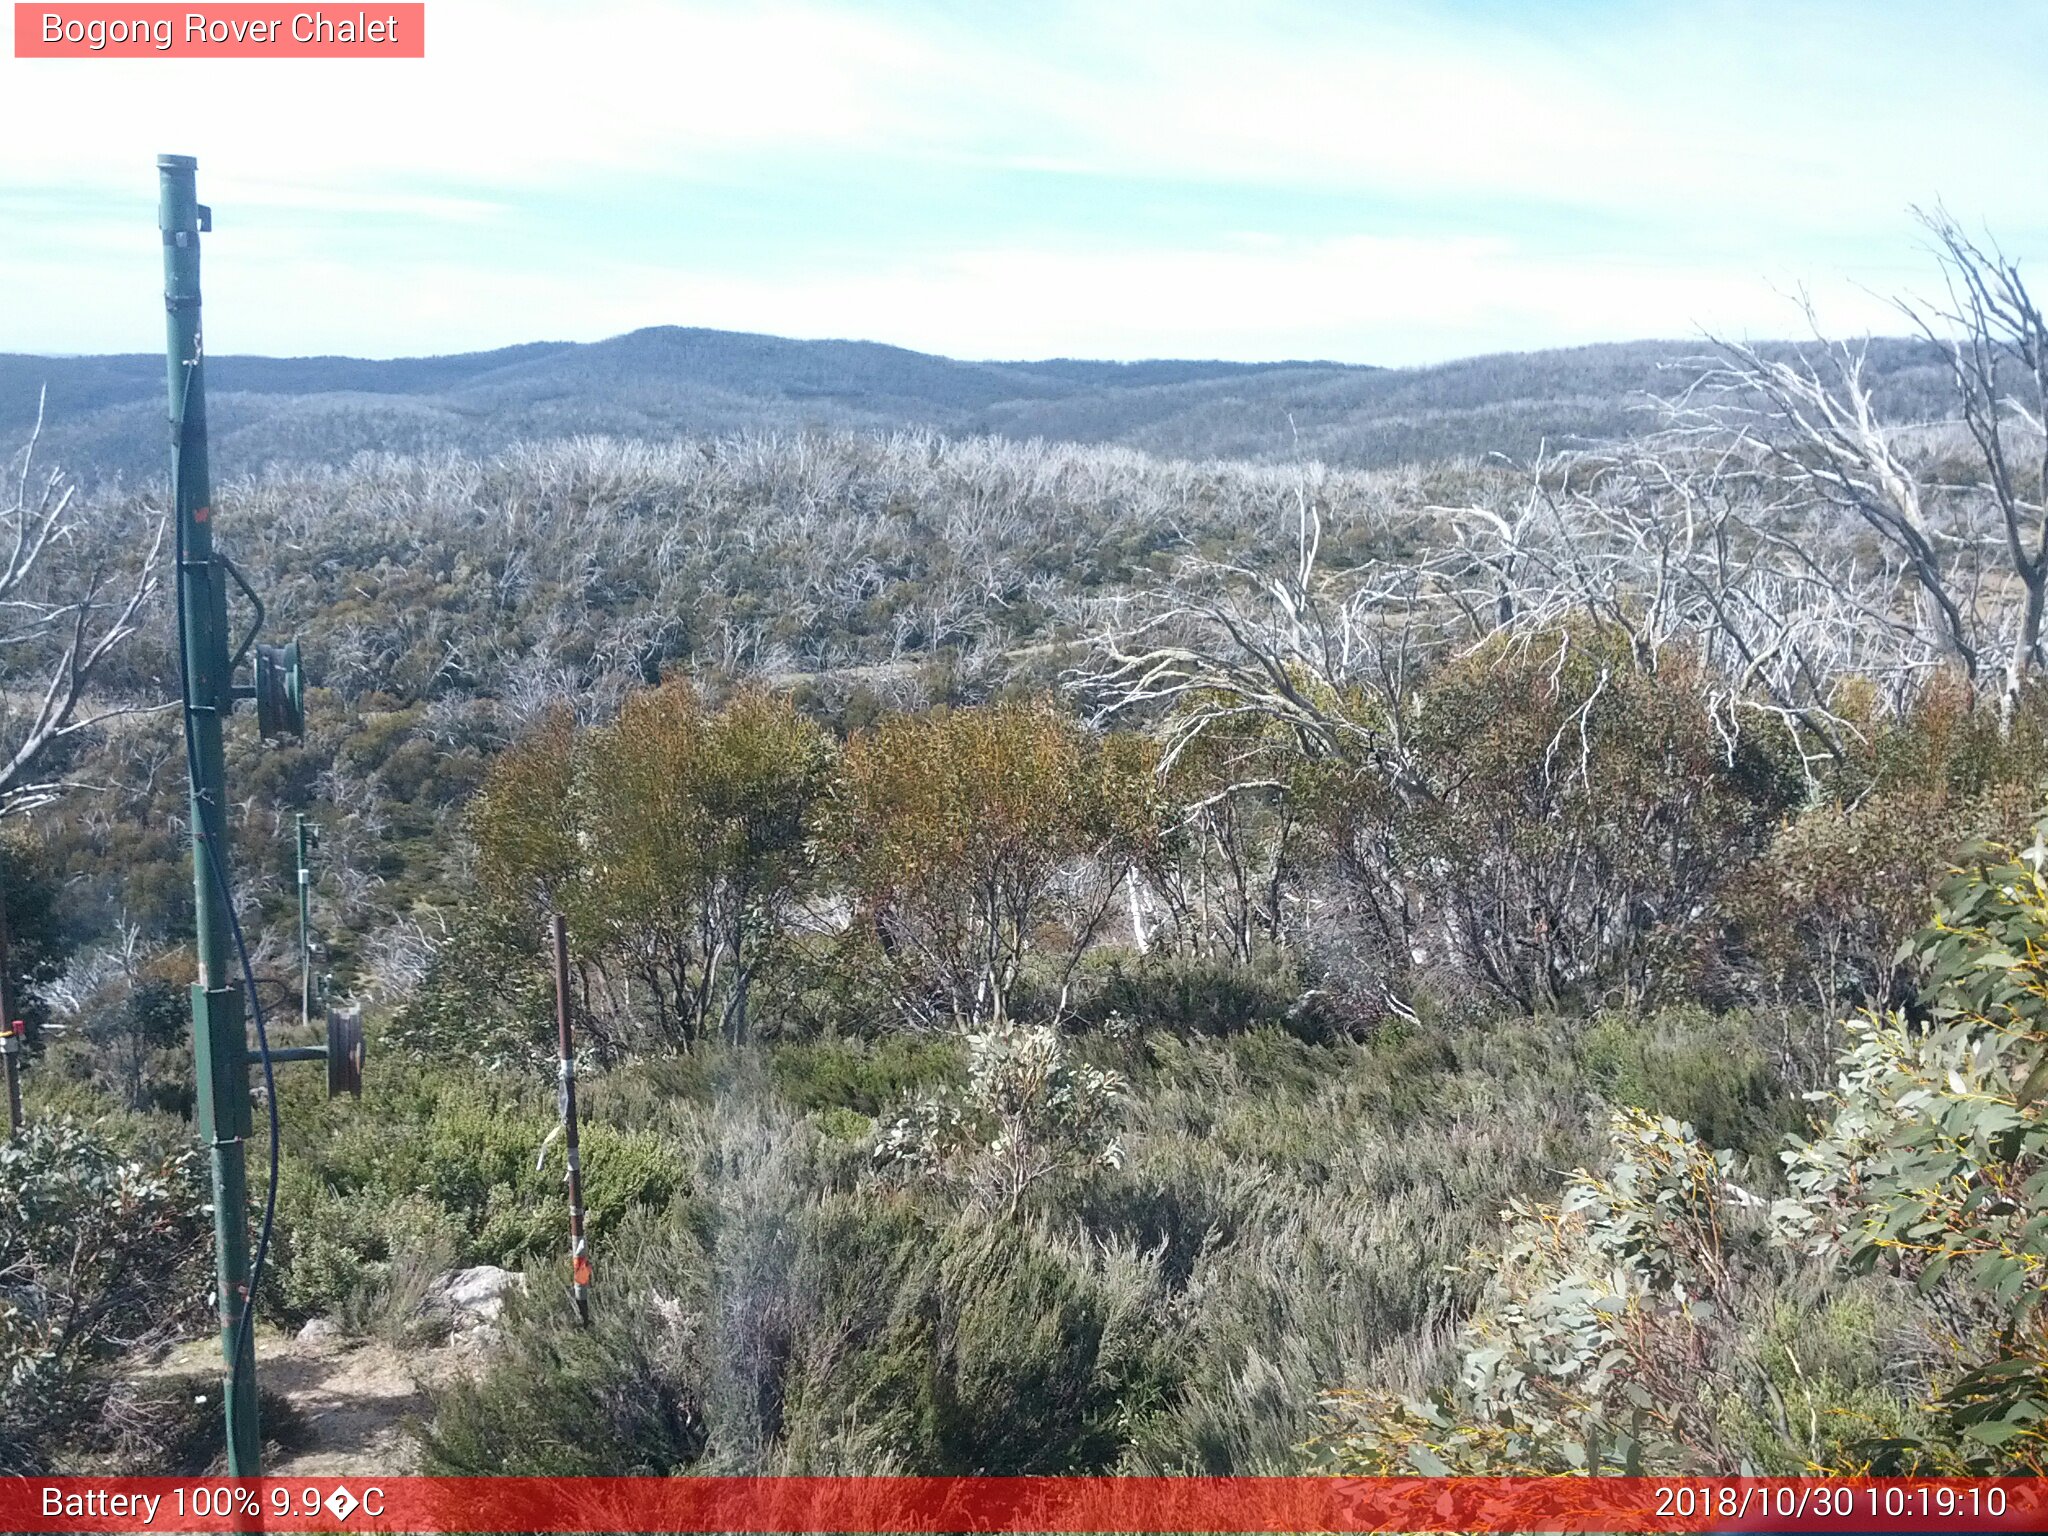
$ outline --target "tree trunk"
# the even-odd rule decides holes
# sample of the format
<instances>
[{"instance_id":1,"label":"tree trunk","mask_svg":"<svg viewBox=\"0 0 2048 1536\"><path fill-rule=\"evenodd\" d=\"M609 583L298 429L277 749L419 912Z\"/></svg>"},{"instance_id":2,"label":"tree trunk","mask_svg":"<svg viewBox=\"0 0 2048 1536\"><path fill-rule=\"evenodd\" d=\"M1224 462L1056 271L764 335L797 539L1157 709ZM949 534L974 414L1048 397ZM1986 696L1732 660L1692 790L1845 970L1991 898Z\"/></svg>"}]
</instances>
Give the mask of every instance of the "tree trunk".
<instances>
[{"instance_id":1,"label":"tree trunk","mask_svg":"<svg viewBox=\"0 0 2048 1536\"><path fill-rule=\"evenodd\" d=\"M2000 702L1999 724L2001 736L2009 738L2015 721L2019 698L2038 651L2044 604L2044 597L2048 597L2048 571L2042 571L2025 580L2026 593L2021 614L2019 631L2010 655Z\"/></svg>"}]
</instances>

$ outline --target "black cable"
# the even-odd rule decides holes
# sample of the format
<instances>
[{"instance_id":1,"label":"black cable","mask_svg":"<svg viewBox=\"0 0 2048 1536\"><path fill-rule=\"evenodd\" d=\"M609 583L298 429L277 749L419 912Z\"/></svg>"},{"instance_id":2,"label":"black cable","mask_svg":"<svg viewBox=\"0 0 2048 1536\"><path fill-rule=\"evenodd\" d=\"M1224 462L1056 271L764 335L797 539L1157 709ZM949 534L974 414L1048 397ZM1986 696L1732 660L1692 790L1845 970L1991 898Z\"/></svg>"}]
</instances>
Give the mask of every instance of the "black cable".
<instances>
[{"instance_id":1,"label":"black cable","mask_svg":"<svg viewBox=\"0 0 2048 1536\"><path fill-rule=\"evenodd\" d=\"M237 1327L231 1367L247 1348L253 1365L253 1312L270 1245L279 1183L280 1123L272 1061L265 1021L245 940L235 909L220 853L202 818L194 833L208 855L206 861L226 913L256 1031L266 1091L269 1164L263 1217ZM193 362L187 362L172 441L174 544L176 578L179 676L189 783L198 804L199 767L193 732L194 705L192 700L187 647L187 619L183 597L186 560L185 521L178 501L182 487L182 457ZM225 808L221 812L221 832L226 835Z\"/></svg>"}]
</instances>

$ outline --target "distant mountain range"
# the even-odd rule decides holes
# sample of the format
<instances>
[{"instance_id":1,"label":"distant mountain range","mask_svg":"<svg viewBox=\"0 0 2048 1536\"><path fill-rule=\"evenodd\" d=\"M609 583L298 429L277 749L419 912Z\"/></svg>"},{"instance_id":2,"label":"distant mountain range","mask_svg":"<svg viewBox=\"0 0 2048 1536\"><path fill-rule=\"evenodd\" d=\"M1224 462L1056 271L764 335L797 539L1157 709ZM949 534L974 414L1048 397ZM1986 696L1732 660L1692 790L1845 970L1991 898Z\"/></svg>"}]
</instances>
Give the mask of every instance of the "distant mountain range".
<instances>
[{"instance_id":1,"label":"distant mountain range","mask_svg":"<svg viewBox=\"0 0 2048 1536\"><path fill-rule=\"evenodd\" d=\"M1312 458L1365 468L1497 452L1525 458L1546 440L1554 445L1623 436L1640 420L1643 395L1672 389L1678 363L1702 351L1700 342L1639 342L1476 358L1424 368L1389 369L1315 361L968 362L867 342L802 340L692 328L653 327L595 343L535 343L482 353L399 359L216 357L208 359L210 424L216 477L292 462L344 463L362 451L494 450L523 439L591 433L658 439L753 430L933 428L945 432L1124 444L1171 457ZM58 357L0 354L0 450L13 451L32 423L39 389L48 388L44 455L85 479L146 479L166 472L164 363L160 355ZM1916 398L1940 386L1940 362L1924 344L1877 342L1872 357L1892 388Z\"/></svg>"}]
</instances>

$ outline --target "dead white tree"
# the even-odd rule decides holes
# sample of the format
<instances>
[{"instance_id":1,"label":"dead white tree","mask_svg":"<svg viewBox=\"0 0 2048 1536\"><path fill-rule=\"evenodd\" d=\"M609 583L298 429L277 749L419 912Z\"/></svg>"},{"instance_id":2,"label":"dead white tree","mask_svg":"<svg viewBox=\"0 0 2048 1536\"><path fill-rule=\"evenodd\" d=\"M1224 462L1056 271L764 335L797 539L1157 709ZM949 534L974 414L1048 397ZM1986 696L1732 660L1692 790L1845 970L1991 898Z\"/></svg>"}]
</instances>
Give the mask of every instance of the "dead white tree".
<instances>
[{"instance_id":1,"label":"dead white tree","mask_svg":"<svg viewBox=\"0 0 2048 1536\"><path fill-rule=\"evenodd\" d=\"M1705 442L1681 430L1608 451L1542 458L1529 472L1522 493L1490 505L1438 508L1470 566L1441 580L1440 591L1463 612L1472 645L1504 632L1517 644L1546 643L1568 628L1589 628L1623 639L1636 666L1651 671L1674 642L1699 657L1723 683L1711 700L1731 753L1745 715L1774 715L1793 731L1811 766L1842 757L1852 728L1830 708L1837 684L1850 675L1871 679L1902 699L1925 664L1907 593L1911 575L1896 561L1873 560L1767 467L1747 445Z\"/></svg>"},{"instance_id":2,"label":"dead white tree","mask_svg":"<svg viewBox=\"0 0 2048 1536\"><path fill-rule=\"evenodd\" d=\"M109 525L110 509L82 509L76 486L58 469L38 471L34 458L44 422L40 401L36 423L21 454L10 501L0 504L0 699L0 817L18 815L55 800L74 785L55 765L62 742L118 716L164 706L156 701L88 702L95 676L109 656L140 629L145 605L159 587L159 564L167 523L162 514L145 514L145 538L139 545Z\"/></svg>"},{"instance_id":3,"label":"dead white tree","mask_svg":"<svg viewBox=\"0 0 2048 1536\"><path fill-rule=\"evenodd\" d=\"M1428 653L1443 649L1455 617L1441 599L1442 576L1462 564L1453 550L1411 562L1368 562L1335 577L1321 566L1322 516L1308 480L1296 492L1294 557L1278 570L1200 559L1185 560L1172 587L1142 598L1144 616L1127 627L1112 625L1096 636L1096 657L1074 680L1103 716L1160 710L1167 734L1160 772L1169 772L1185 747L1219 723L1253 716L1282 726L1294 736L1304 756L1397 762L1404 704ZM1374 700L1377 708L1359 709L1362 696Z\"/></svg>"},{"instance_id":4,"label":"dead white tree","mask_svg":"<svg viewBox=\"0 0 2048 1536\"><path fill-rule=\"evenodd\" d=\"M2023 282L2018 265L1992 243L1987 249L1976 244L1945 211L1915 211L1936 243L1947 284L1947 303L1929 307L1903 303L1901 309L1947 356L1962 418L1976 451L1983 478L1976 489L1995 504L2007 559L2023 593L2008 653L2000 701L2002 726L2009 731L2019 696L2029 675L2042 664L2041 631L2048 590L2048 324Z\"/></svg>"},{"instance_id":5,"label":"dead white tree","mask_svg":"<svg viewBox=\"0 0 2048 1536\"><path fill-rule=\"evenodd\" d=\"M1930 492L1918 467L1908 461L1908 427L1885 420L1874 402L1866 345L1826 341L1776 356L1748 344L1716 339L1721 355L1690 394L1675 404L1676 430L1749 451L1756 473L1809 499L1853 513L1901 561L1914 589L1920 635L1941 663L1974 680L1981 665L1972 616L1965 605L1929 506Z\"/></svg>"},{"instance_id":6,"label":"dead white tree","mask_svg":"<svg viewBox=\"0 0 2048 1536\"><path fill-rule=\"evenodd\" d=\"M1810 543L1839 548L1838 536L1810 513L1831 508L1848 512L1876 539L1880 565L1902 577L1912 602L1912 624L1927 661L1975 685L1999 675L2001 721L2008 731L2026 679L2042 664L2041 622L2048 603L2048 445L2048 329L2013 260L1975 243L1944 212L1918 215L1932 236L1948 290L1945 303L1898 302L1899 309L1948 362L1956 416L1947 422L1902 421L1880 409L1866 344L1823 340L1784 352L1725 340L1693 389L1671 403L1674 436L1734 456L1782 515L1778 528L1754 524L1759 535L1776 534L1782 572L1814 572ZM1958 422L1967 444L1961 465L1948 449ZM1987 519L1998 531L1988 540L1978 530ZM1809 329L1820 331L1808 306Z\"/></svg>"}]
</instances>

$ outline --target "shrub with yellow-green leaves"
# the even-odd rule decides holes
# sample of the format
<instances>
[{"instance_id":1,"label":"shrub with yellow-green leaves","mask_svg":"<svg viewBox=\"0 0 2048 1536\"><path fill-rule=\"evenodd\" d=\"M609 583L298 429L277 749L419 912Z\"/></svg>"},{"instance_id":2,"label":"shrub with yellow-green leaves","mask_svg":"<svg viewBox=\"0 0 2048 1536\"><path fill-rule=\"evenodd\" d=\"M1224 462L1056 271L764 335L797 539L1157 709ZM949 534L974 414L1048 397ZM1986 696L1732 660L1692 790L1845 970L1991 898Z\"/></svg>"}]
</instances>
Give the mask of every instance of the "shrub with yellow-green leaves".
<instances>
[{"instance_id":1,"label":"shrub with yellow-green leaves","mask_svg":"<svg viewBox=\"0 0 2048 1536\"><path fill-rule=\"evenodd\" d=\"M737 1043L750 1035L755 990L791 926L792 908L816 874L811 819L828 786L834 754L831 740L785 698L756 687L740 688L715 708L686 680L631 694L612 723L582 730L559 709L495 764L469 816L477 850L478 923L497 948L528 958L542 948L545 919L562 913L572 937L586 1037L606 1060L624 1053L643 1031L664 1047L686 1046L713 1034ZM431 990L461 1009L479 967L472 962ZM515 984L499 991L533 990L515 958L500 966ZM430 1023L431 1006L415 1002L413 1018Z\"/></svg>"},{"instance_id":2,"label":"shrub with yellow-green leaves","mask_svg":"<svg viewBox=\"0 0 2048 1536\"><path fill-rule=\"evenodd\" d=\"M1016 1015L1036 961L1051 1013L1064 1012L1080 957L1102 933L1125 877L1154 839L1158 820L1153 748L1140 737L1094 734L1048 700L893 716L850 739L826 824L829 847L861 928L870 933L894 984L898 1008L915 1023L961 1026L1000 1023Z\"/></svg>"}]
</instances>

